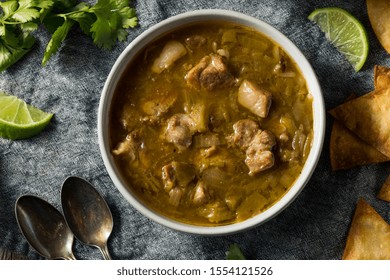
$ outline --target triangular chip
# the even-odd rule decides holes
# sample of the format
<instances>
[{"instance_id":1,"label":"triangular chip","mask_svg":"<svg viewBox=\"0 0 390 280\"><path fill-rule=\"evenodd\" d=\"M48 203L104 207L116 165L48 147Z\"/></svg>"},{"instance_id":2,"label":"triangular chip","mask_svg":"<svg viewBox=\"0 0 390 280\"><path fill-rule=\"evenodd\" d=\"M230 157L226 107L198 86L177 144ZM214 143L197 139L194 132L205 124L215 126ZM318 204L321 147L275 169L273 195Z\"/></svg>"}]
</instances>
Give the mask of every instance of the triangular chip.
<instances>
[{"instance_id":1,"label":"triangular chip","mask_svg":"<svg viewBox=\"0 0 390 280\"><path fill-rule=\"evenodd\" d=\"M388 157L390 157L390 88L383 88L349 101L329 111L331 115L337 119L346 127L364 141L377 149Z\"/></svg>"},{"instance_id":2,"label":"triangular chip","mask_svg":"<svg viewBox=\"0 0 390 280\"><path fill-rule=\"evenodd\" d=\"M382 186L379 192L377 197L382 200L389 202L390 202L390 176L386 179L385 183Z\"/></svg>"},{"instance_id":3,"label":"triangular chip","mask_svg":"<svg viewBox=\"0 0 390 280\"><path fill-rule=\"evenodd\" d=\"M390 0L367 0L367 11L370 22L373 29L377 37L381 44L386 50L390 54Z\"/></svg>"},{"instance_id":4,"label":"triangular chip","mask_svg":"<svg viewBox=\"0 0 390 280\"><path fill-rule=\"evenodd\" d=\"M390 159L368 144L355 135L338 121L335 119L333 123L330 140L330 157L332 170L348 169L356 166L387 161ZM353 94L348 97L346 101L356 98L356 94Z\"/></svg>"},{"instance_id":5,"label":"triangular chip","mask_svg":"<svg viewBox=\"0 0 390 280\"><path fill-rule=\"evenodd\" d=\"M349 260L390 260L390 225L376 212L374 208L362 199L361 198L358 202L352 222L348 235L346 245L342 259Z\"/></svg>"},{"instance_id":6,"label":"triangular chip","mask_svg":"<svg viewBox=\"0 0 390 280\"><path fill-rule=\"evenodd\" d=\"M374 85L375 89L386 88L386 87L390 88L390 68L388 68L383 66L375 65L374 70Z\"/></svg>"},{"instance_id":7,"label":"triangular chip","mask_svg":"<svg viewBox=\"0 0 390 280\"><path fill-rule=\"evenodd\" d=\"M356 136L336 120L334 120L330 140L330 155L332 170L348 169L357 166L388 161L390 160L390 159L373 147L366 143Z\"/></svg>"}]
</instances>

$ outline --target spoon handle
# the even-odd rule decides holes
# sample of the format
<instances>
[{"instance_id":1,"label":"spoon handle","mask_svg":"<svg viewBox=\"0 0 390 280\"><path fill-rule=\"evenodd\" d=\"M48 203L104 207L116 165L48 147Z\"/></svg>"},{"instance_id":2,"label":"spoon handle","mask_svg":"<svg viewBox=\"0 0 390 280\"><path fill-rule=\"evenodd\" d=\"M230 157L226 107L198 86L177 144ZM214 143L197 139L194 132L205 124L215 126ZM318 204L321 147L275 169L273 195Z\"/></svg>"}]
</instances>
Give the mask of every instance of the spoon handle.
<instances>
[{"instance_id":1,"label":"spoon handle","mask_svg":"<svg viewBox=\"0 0 390 280\"><path fill-rule=\"evenodd\" d=\"M103 244L105 245L98 247L102 254L105 260L112 260L112 259L109 253L108 249L107 244Z\"/></svg>"},{"instance_id":2,"label":"spoon handle","mask_svg":"<svg viewBox=\"0 0 390 280\"><path fill-rule=\"evenodd\" d=\"M61 258L64 260L76 260L75 255L74 257L73 253L71 253L68 255Z\"/></svg>"}]
</instances>

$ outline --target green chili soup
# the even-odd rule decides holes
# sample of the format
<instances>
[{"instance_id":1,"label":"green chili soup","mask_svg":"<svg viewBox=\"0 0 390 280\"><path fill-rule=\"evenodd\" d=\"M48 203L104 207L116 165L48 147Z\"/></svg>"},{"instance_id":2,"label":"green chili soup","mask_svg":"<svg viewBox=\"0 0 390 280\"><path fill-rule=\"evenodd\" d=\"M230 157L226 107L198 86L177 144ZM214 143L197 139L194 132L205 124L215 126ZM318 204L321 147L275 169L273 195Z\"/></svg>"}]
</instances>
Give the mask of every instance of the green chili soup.
<instances>
[{"instance_id":1,"label":"green chili soup","mask_svg":"<svg viewBox=\"0 0 390 280\"><path fill-rule=\"evenodd\" d=\"M110 137L112 154L129 186L146 205L163 215L184 223L209 226L236 223L252 217L264 211L274 204L288 191L300 174L311 148L313 137L313 122L312 99L303 76L295 63L280 46L265 36L249 28L230 23L214 21L189 25L163 35L158 39L145 47L127 67L116 87L110 114Z\"/></svg>"}]
</instances>

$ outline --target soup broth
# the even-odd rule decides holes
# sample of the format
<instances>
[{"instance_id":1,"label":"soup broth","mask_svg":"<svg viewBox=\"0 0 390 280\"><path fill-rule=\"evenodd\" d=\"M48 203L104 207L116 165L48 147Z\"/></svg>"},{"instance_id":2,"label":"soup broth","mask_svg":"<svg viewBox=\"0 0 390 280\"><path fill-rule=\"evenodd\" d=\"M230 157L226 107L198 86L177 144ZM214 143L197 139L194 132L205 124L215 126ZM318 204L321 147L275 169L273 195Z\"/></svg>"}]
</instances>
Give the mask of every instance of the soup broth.
<instances>
[{"instance_id":1,"label":"soup broth","mask_svg":"<svg viewBox=\"0 0 390 280\"><path fill-rule=\"evenodd\" d=\"M282 48L262 34L249 28L227 22L210 22L189 25L163 35L157 40L145 47L127 67L116 88L110 115L110 137L113 156L129 186L144 203L159 213L178 221L191 224L209 226L236 223L252 217L268 209L288 191L300 174L310 150L313 136L312 99L300 70Z\"/></svg>"}]
</instances>

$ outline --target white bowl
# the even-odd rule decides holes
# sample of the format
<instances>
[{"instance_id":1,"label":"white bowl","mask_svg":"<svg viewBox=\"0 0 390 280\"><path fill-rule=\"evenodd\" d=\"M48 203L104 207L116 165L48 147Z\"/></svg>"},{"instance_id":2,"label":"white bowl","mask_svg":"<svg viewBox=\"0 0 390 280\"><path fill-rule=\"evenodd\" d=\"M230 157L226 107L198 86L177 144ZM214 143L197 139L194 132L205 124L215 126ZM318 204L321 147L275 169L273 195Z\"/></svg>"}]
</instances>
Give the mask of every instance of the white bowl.
<instances>
[{"instance_id":1,"label":"white bowl","mask_svg":"<svg viewBox=\"0 0 390 280\"><path fill-rule=\"evenodd\" d=\"M106 168L114 184L133 207L147 217L163 225L176 230L189 233L208 235L221 235L234 233L245 230L261 224L274 217L288 206L298 195L309 180L316 166L320 156L325 132L325 110L323 98L320 87L315 74L311 66L299 49L286 37L280 32L271 26L258 19L236 12L224 10L198 10L177 15L167 19L155 25L144 32L128 45L114 64L104 86L101 97L98 115L98 134L101 153ZM127 65L147 44L164 33L190 23L206 21L211 20L227 21L251 27L264 34L280 45L297 64L306 80L309 91L313 97L313 122L314 136L311 150L301 173L289 191L269 209L247 220L234 224L218 226L199 226L182 223L166 217L152 210L140 200L130 188L126 186L125 181L116 165L110 150L109 129L109 113L115 87Z\"/></svg>"}]
</instances>

